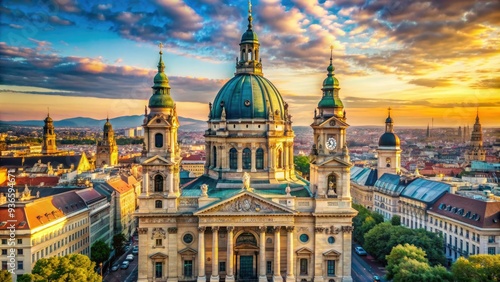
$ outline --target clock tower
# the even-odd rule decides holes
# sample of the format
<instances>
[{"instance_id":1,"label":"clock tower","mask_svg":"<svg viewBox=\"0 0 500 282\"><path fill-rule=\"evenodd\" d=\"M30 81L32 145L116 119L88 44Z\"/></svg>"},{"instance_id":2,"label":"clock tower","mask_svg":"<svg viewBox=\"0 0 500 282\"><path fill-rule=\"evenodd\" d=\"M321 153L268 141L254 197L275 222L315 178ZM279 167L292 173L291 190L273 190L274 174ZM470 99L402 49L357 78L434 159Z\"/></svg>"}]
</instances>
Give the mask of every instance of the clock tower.
<instances>
[{"instance_id":1,"label":"clock tower","mask_svg":"<svg viewBox=\"0 0 500 282\"><path fill-rule=\"evenodd\" d=\"M339 97L339 82L334 75L334 69L331 56L330 63L327 69L328 73L326 78L323 83L322 92L322 96L317 108L314 112L314 121L311 126L314 131L314 144L310 155L311 167L311 190L319 197L337 198L350 202L349 181L350 175L349 171L351 166L346 142L346 130L349 125L346 122L346 115L343 104Z\"/></svg>"}]
</instances>

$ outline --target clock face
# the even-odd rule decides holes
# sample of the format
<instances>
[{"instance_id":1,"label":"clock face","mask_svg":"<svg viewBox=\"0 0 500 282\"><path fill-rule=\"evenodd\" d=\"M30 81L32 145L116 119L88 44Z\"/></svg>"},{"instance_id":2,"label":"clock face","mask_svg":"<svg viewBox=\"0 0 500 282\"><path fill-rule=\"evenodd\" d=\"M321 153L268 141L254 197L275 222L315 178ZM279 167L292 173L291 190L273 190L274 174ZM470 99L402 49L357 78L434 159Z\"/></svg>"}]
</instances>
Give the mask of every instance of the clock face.
<instances>
[{"instance_id":1,"label":"clock face","mask_svg":"<svg viewBox=\"0 0 500 282\"><path fill-rule=\"evenodd\" d=\"M329 138L328 138L325 145L328 150L334 150L336 147L337 143L335 139L336 138L331 137Z\"/></svg>"}]
</instances>

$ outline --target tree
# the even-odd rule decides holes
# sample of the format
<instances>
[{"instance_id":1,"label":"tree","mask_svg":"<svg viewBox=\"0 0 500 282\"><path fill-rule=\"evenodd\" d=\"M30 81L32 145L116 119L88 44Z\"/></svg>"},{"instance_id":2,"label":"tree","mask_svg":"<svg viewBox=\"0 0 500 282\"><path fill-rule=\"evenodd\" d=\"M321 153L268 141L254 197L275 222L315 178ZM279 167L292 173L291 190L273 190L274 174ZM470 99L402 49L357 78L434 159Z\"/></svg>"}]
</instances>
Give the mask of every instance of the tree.
<instances>
[{"instance_id":1,"label":"tree","mask_svg":"<svg viewBox=\"0 0 500 282\"><path fill-rule=\"evenodd\" d=\"M10 272L7 270L0 270L0 282L12 282L12 276L11 272Z\"/></svg>"},{"instance_id":2,"label":"tree","mask_svg":"<svg viewBox=\"0 0 500 282\"><path fill-rule=\"evenodd\" d=\"M301 172L304 178L308 178L308 177L310 173L310 165L309 158L306 156L294 156L294 163L297 170Z\"/></svg>"},{"instance_id":3,"label":"tree","mask_svg":"<svg viewBox=\"0 0 500 282\"><path fill-rule=\"evenodd\" d=\"M468 259L461 257L453 264L451 269L453 276L456 281L484 282L496 281L500 281L500 255L472 255Z\"/></svg>"},{"instance_id":4,"label":"tree","mask_svg":"<svg viewBox=\"0 0 500 282\"><path fill-rule=\"evenodd\" d=\"M426 257L426 253L422 249L417 247L413 245L408 244L400 245L402 244L396 246L391 250L390 254L386 256L387 264L386 271L387 269L387 279L392 280L396 274L400 272L400 265L404 262L410 259L428 264L428 261Z\"/></svg>"},{"instance_id":5,"label":"tree","mask_svg":"<svg viewBox=\"0 0 500 282\"><path fill-rule=\"evenodd\" d=\"M427 255L427 258L431 266L438 265L444 265L446 261L443 250L443 240L441 235L427 231L423 229L411 229L401 226L394 226L388 222L383 222L385 223L378 224L364 235L364 248L380 262L386 263L386 257L391 252L392 248L400 244L412 244L423 249Z\"/></svg>"},{"instance_id":6,"label":"tree","mask_svg":"<svg viewBox=\"0 0 500 282\"><path fill-rule=\"evenodd\" d=\"M401 217L398 215L394 215L391 219L391 224L395 226L397 226L401 225Z\"/></svg>"},{"instance_id":7,"label":"tree","mask_svg":"<svg viewBox=\"0 0 500 282\"><path fill-rule=\"evenodd\" d=\"M108 260L109 256L111 252L111 248L103 241L101 240L97 240L91 247L91 260L95 262L97 266L98 265Z\"/></svg>"},{"instance_id":8,"label":"tree","mask_svg":"<svg viewBox=\"0 0 500 282\"><path fill-rule=\"evenodd\" d=\"M375 226L380 223L384 221L384 219L382 215L376 212L371 211L362 206L363 205L353 204L353 208L357 210L358 214L353 220L353 224L354 230L353 234L354 240L363 245L364 241L364 235Z\"/></svg>"},{"instance_id":9,"label":"tree","mask_svg":"<svg viewBox=\"0 0 500 282\"><path fill-rule=\"evenodd\" d=\"M417 282L415 281L430 282L452 281L452 275L444 267L440 266L431 267L428 262L425 251L422 249L413 245L407 244L402 245L400 244L393 248L391 252L387 257L387 263L388 261L386 278L395 282L404 281L408 281Z\"/></svg>"},{"instance_id":10,"label":"tree","mask_svg":"<svg viewBox=\"0 0 500 282\"><path fill-rule=\"evenodd\" d=\"M118 234L113 236L113 241L112 243L113 247L118 254L119 254L123 253L123 249L122 251L124 244L128 241L122 233Z\"/></svg>"},{"instance_id":11,"label":"tree","mask_svg":"<svg viewBox=\"0 0 500 282\"><path fill-rule=\"evenodd\" d=\"M33 277L32 274L23 274L18 276L17 277L17 282L31 282L33 281Z\"/></svg>"},{"instance_id":12,"label":"tree","mask_svg":"<svg viewBox=\"0 0 500 282\"><path fill-rule=\"evenodd\" d=\"M79 254L71 254L61 257L54 256L56 257L43 258L37 261L32 271L33 279L34 282L51 281L74 281L101 282L102 280L101 276L94 271L95 265L87 256Z\"/></svg>"}]
</instances>

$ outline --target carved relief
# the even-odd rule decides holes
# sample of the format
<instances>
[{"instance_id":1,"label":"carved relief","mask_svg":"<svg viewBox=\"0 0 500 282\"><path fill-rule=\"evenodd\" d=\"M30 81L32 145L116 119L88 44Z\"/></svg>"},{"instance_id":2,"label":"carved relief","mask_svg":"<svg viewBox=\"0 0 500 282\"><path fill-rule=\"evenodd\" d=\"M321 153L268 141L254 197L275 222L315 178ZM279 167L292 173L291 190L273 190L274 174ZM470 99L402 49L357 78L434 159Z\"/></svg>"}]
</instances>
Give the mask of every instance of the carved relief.
<instances>
[{"instance_id":1,"label":"carved relief","mask_svg":"<svg viewBox=\"0 0 500 282\"><path fill-rule=\"evenodd\" d=\"M227 229L228 232L233 232L234 230L234 226L228 226Z\"/></svg>"},{"instance_id":2,"label":"carved relief","mask_svg":"<svg viewBox=\"0 0 500 282\"><path fill-rule=\"evenodd\" d=\"M331 227L327 229L327 234L336 234L340 233L341 229L339 227L331 226Z\"/></svg>"},{"instance_id":3,"label":"carved relief","mask_svg":"<svg viewBox=\"0 0 500 282\"><path fill-rule=\"evenodd\" d=\"M262 232L266 232L267 228L268 227L263 226L259 226L257 227L258 231L262 233Z\"/></svg>"},{"instance_id":4,"label":"carved relief","mask_svg":"<svg viewBox=\"0 0 500 282\"><path fill-rule=\"evenodd\" d=\"M294 226L287 226L286 228L287 232L293 232L294 228Z\"/></svg>"},{"instance_id":5,"label":"carved relief","mask_svg":"<svg viewBox=\"0 0 500 282\"><path fill-rule=\"evenodd\" d=\"M147 234L148 230L148 228L138 228L138 233L141 234Z\"/></svg>"},{"instance_id":6,"label":"carved relief","mask_svg":"<svg viewBox=\"0 0 500 282\"><path fill-rule=\"evenodd\" d=\"M167 230L169 234L177 234L178 230L179 229L175 227L171 227L167 229Z\"/></svg>"},{"instance_id":7,"label":"carved relief","mask_svg":"<svg viewBox=\"0 0 500 282\"><path fill-rule=\"evenodd\" d=\"M315 227L315 232L318 233L323 233L325 230L325 228L323 227Z\"/></svg>"},{"instance_id":8,"label":"carved relief","mask_svg":"<svg viewBox=\"0 0 500 282\"><path fill-rule=\"evenodd\" d=\"M157 238L161 238L166 239L166 232L163 228L159 227L155 227L154 229L153 227L151 239Z\"/></svg>"},{"instance_id":9,"label":"carved relief","mask_svg":"<svg viewBox=\"0 0 500 282\"><path fill-rule=\"evenodd\" d=\"M176 219L174 218L145 218L140 220L142 221L140 222L147 223L176 223Z\"/></svg>"},{"instance_id":10,"label":"carved relief","mask_svg":"<svg viewBox=\"0 0 500 282\"><path fill-rule=\"evenodd\" d=\"M206 228L207 227L202 226L204 227L198 227L198 230L200 233L205 232Z\"/></svg>"},{"instance_id":11,"label":"carved relief","mask_svg":"<svg viewBox=\"0 0 500 282\"><path fill-rule=\"evenodd\" d=\"M212 232L219 231L219 227L217 226L213 226L212 228L211 226Z\"/></svg>"},{"instance_id":12,"label":"carved relief","mask_svg":"<svg viewBox=\"0 0 500 282\"><path fill-rule=\"evenodd\" d=\"M353 227L351 226L342 226L342 232L351 233L353 231Z\"/></svg>"},{"instance_id":13,"label":"carved relief","mask_svg":"<svg viewBox=\"0 0 500 282\"><path fill-rule=\"evenodd\" d=\"M212 212L264 212L268 213L272 212L277 213L281 213L286 212L277 207L270 204L254 198L249 196L244 196L237 199L231 201L220 206L215 207L209 211Z\"/></svg>"},{"instance_id":14,"label":"carved relief","mask_svg":"<svg viewBox=\"0 0 500 282\"><path fill-rule=\"evenodd\" d=\"M196 207L198 204L197 199L193 198L181 198L179 202L179 206L188 207Z\"/></svg>"}]
</instances>

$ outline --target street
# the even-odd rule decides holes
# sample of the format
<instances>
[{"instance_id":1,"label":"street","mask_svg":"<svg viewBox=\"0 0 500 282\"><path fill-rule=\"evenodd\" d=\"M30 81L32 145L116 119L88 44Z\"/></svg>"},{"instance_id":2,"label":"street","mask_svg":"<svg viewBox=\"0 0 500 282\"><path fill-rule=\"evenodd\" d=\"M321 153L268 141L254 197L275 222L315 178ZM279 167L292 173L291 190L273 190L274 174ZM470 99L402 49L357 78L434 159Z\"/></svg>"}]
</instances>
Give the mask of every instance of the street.
<instances>
[{"instance_id":1,"label":"street","mask_svg":"<svg viewBox=\"0 0 500 282\"><path fill-rule=\"evenodd\" d=\"M385 271L381 264L374 261L374 260L370 255L364 256L359 256L353 251L352 254L352 274L353 282L373 282L373 276L376 275L380 277L381 281L384 281L383 276L385 275ZM353 249L354 250L355 245L353 245Z\"/></svg>"},{"instance_id":2,"label":"street","mask_svg":"<svg viewBox=\"0 0 500 282\"><path fill-rule=\"evenodd\" d=\"M130 282L137 281L138 273L138 268L137 270L138 262L138 257L134 255L134 260L130 262L129 268L125 269L120 268L116 271L111 271L110 268L104 277L103 282ZM125 259L127 255L132 253L133 244L130 249L126 252L117 260L114 262L121 264Z\"/></svg>"}]
</instances>

